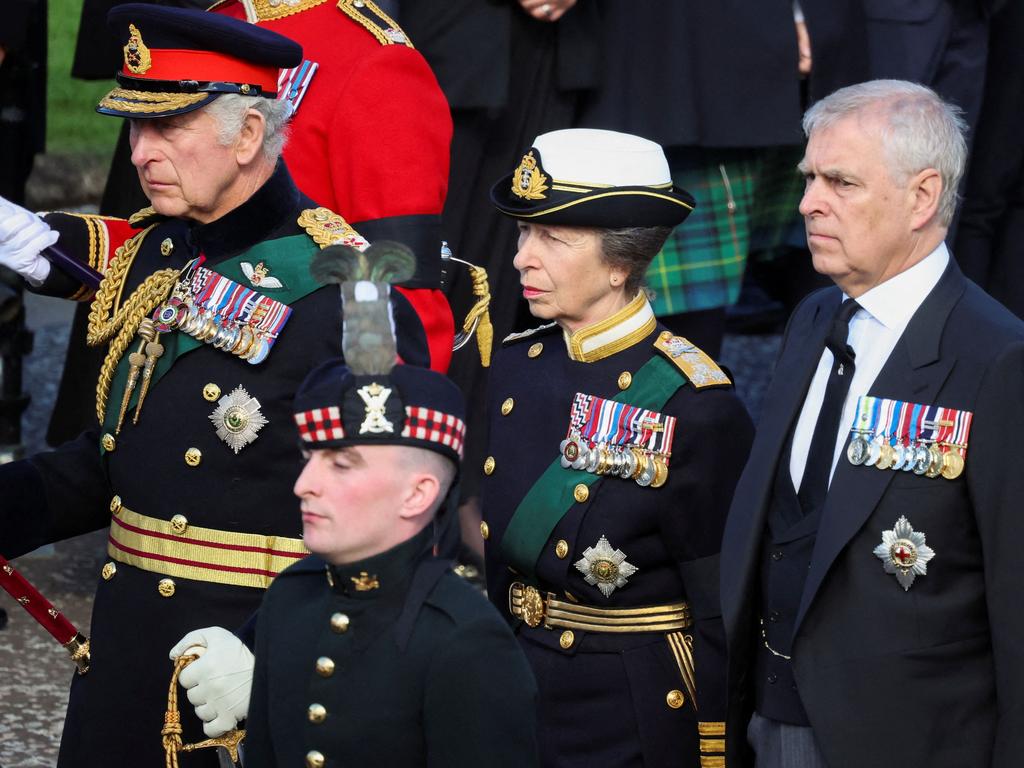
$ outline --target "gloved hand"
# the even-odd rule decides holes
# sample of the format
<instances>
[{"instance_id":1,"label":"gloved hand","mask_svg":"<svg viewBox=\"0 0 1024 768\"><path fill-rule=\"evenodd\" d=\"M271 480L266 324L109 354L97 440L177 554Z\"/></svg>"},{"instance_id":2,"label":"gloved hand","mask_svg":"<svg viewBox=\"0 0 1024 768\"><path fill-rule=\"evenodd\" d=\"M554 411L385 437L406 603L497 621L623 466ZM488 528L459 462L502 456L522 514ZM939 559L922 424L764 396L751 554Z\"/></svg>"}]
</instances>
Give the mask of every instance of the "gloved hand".
<instances>
[{"instance_id":1,"label":"gloved hand","mask_svg":"<svg viewBox=\"0 0 1024 768\"><path fill-rule=\"evenodd\" d=\"M189 632L170 651L170 658L174 660L183 655L201 654L199 658L184 669L179 676L179 682L187 691L188 700L194 705L196 715L204 722L203 730L208 737L215 738L234 728L246 717L253 678L254 656L234 634L220 627L210 627Z\"/></svg>"},{"instance_id":2,"label":"gloved hand","mask_svg":"<svg viewBox=\"0 0 1024 768\"><path fill-rule=\"evenodd\" d=\"M5 199L0 198L0 263L21 275L31 286L36 287L42 284L48 275L51 267L50 262L40 254L43 250L57 242L59 234L53 230L37 215Z\"/></svg>"}]
</instances>

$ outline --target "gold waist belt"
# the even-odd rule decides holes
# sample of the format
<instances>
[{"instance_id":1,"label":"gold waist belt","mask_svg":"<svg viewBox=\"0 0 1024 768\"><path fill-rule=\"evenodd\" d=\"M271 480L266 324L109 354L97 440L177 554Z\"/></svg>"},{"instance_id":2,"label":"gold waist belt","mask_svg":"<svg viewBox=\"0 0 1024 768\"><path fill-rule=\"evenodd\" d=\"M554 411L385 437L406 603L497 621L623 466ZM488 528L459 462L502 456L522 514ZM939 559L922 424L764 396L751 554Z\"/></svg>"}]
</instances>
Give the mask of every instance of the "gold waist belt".
<instances>
[{"instance_id":1,"label":"gold waist belt","mask_svg":"<svg viewBox=\"0 0 1024 768\"><path fill-rule=\"evenodd\" d=\"M603 633L671 632L689 628L692 624L689 608L685 602L662 605L631 608L597 608L556 599L552 593L542 594L535 588L516 581L511 586L509 592L509 611L532 628L542 624L547 628L577 629Z\"/></svg>"},{"instance_id":2,"label":"gold waist belt","mask_svg":"<svg viewBox=\"0 0 1024 768\"><path fill-rule=\"evenodd\" d=\"M180 515L169 521L145 516L121 506L118 499L110 527L108 554L114 560L148 571L175 577L246 587L267 588L279 572L309 554L302 540L289 538L218 530L190 525Z\"/></svg>"}]
</instances>

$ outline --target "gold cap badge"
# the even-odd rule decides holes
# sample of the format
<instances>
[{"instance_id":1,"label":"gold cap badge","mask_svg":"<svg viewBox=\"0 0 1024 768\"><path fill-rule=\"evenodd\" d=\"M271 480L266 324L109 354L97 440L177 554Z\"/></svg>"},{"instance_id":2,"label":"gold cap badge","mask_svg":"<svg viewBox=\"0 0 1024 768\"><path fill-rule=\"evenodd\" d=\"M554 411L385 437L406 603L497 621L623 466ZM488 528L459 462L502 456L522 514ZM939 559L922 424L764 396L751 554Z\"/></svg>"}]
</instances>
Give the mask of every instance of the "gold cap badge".
<instances>
[{"instance_id":1,"label":"gold cap badge","mask_svg":"<svg viewBox=\"0 0 1024 768\"><path fill-rule=\"evenodd\" d=\"M516 196L529 200L540 200L546 197L544 193L548 190L547 177L541 172L532 150L523 156L521 162L514 172L511 189Z\"/></svg>"},{"instance_id":2,"label":"gold cap badge","mask_svg":"<svg viewBox=\"0 0 1024 768\"><path fill-rule=\"evenodd\" d=\"M129 24L129 38L127 43L123 48L125 65L132 74L143 74L151 68L152 62L150 50L144 43L140 32L134 24Z\"/></svg>"}]
</instances>

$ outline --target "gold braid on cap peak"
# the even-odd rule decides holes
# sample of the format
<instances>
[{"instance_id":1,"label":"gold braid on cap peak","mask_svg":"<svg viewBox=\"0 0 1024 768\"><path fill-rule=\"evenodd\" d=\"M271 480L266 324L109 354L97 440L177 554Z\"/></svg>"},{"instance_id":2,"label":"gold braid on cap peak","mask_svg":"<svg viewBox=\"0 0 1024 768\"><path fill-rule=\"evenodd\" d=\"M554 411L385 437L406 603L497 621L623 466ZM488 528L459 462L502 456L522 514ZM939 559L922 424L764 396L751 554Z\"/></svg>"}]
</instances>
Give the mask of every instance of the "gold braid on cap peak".
<instances>
[{"instance_id":1,"label":"gold braid on cap peak","mask_svg":"<svg viewBox=\"0 0 1024 768\"><path fill-rule=\"evenodd\" d=\"M140 113L153 113L179 109L196 104L211 96L207 93L199 93L193 94L153 92L130 90L115 88L100 101L99 107L125 112Z\"/></svg>"},{"instance_id":2,"label":"gold braid on cap peak","mask_svg":"<svg viewBox=\"0 0 1024 768\"><path fill-rule=\"evenodd\" d=\"M151 225L127 241L116 252L93 300L88 319L87 344L95 347L112 339L98 378L96 397L96 414L100 425L104 421L109 390L120 361L142 320L166 299L180 273L178 269L164 269L149 275L124 303L112 312L116 298L120 295L126 275L146 236L155 225Z\"/></svg>"}]
</instances>

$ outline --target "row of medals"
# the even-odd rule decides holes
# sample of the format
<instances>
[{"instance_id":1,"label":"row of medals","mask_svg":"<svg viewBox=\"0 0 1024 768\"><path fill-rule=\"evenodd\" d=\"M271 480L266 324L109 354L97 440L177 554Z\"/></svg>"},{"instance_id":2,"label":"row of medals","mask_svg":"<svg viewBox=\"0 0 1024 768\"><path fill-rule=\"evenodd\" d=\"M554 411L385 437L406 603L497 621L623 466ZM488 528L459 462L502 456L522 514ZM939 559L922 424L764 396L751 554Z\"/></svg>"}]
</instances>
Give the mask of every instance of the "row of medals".
<instances>
[{"instance_id":1,"label":"row of medals","mask_svg":"<svg viewBox=\"0 0 1024 768\"><path fill-rule=\"evenodd\" d=\"M614 476L626 479L633 479L639 486L658 488L665 484L668 474L667 460L664 456L631 446L596 444L591 446L578 434L572 434L560 443L561 458L560 462L562 467L585 471L602 476Z\"/></svg>"},{"instance_id":2,"label":"row of medals","mask_svg":"<svg viewBox=\"0 0 1024 768\"><path fill-rule=\"evenodd\" d=\"M960 446L943 443L914 442L905 444L902 439L894 446L877 435L872 441L866 437L867 433L859 433L852 439L847 449L847 457L850 463L857 466L873 466L881 470L905 471L933 478L940 476L950 480L959 477L964 467L964 460Z\"/></svg>"},{"instance_id":3,"label":"row of medals","mask_svg":"<svg viewBox=\"0 0 1024 768\"><path fill-rule=\"evenodd\" d=\"M216 348L227 351L254 365L264 361L271 347L263 335L245 323L241 324L221 317L217 313L194 304L190 296L182 296L177 287L174 295L154 312L153 319L159 331L164 332L176 329Z\"/></svg>"}]
</instances>

